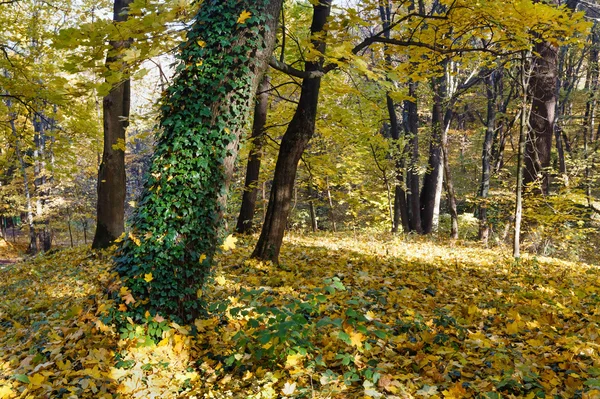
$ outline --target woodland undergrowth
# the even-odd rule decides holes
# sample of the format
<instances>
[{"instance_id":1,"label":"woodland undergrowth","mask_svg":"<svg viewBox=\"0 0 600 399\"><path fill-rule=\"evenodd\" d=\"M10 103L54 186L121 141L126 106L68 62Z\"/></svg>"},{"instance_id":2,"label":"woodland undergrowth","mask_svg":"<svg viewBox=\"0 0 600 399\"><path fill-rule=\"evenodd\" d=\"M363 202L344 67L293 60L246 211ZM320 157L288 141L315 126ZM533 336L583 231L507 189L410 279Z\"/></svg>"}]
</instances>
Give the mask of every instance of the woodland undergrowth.
<instances>
[{"instance_id":1,"label":"woodland undergrowth","mask_svg":"<svg viewBox=\"0 0 600 399\"><path fill-rule=\"evenodd\" d=\"M489 398L600 398L600 272L596 266L547 258L526 257L516 264L506 252L433 241L421 238L384 235L289 235L279 267L247 260L255 239L239 239L236 246L220 255L212 280L199 296L209 304L209 317L181 326L156 316L141 325L112 325L109 316L118 296L122 307L134 306L136 300L111 272L110 253L96 254L85 248L68 249L16 263L0 265L0 398Z\"/></svg>"}]
</instances>

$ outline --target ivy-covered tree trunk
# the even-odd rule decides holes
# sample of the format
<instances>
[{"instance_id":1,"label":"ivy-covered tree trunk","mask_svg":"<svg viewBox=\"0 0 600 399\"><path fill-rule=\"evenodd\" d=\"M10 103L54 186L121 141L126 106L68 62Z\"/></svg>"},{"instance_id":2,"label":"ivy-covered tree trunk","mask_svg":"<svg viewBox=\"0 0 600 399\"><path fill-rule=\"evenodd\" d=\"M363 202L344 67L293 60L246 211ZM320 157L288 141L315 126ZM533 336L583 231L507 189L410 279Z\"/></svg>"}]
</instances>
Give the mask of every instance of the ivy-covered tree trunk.
<instances>
[{"instance_id":1,"label":"ivy-covered tree trunk","mask_svg":"<svg viewBox=\"0 0 600 399\"><path fill-rule=\"evenodd\" d=\"M240 134L245 128L255 93L275 44L275 31L282 0L204 0L180 50L180 62L172 86L168 89L161 107L161 130L142 196L132 219L133 228L121 248L116 267L136 303L128 303L140 319L145 314L167 316L177 321L190 322L202 313L200 295L222 235L222 219L228 183L232 172Z\"/></svg>"},{"instance_id":2,"label":"ivy-covered tree trunk","mask_svg":"<svg viewBox=\"0 0 600 399\"><path fill-rule=\"evenodd\" d=\"M124 206L126 195L125 155L125 136L130 110L130 79L125 79L112 89L103 100L103 119L104 141L102 160L98 174L97 191L98 195L96 231L91 248L107 248L124 232ZM130 40L122 40L120 41L111 41L111 53L107 56L106 65L110 67L119 62L120 56L119 52L130 45ZM120 22L127 20L128 14L128 7L133 0L115 0L113 21Z\"/></svg>"},{"instance_id":3,"label":"ivy-covered tree trunk","mask_svg":"<svg viewBox=\"0 0 600 399\"><path fill-rule=\"evenodd\" d=\"M254 250L252 257L277 263L286 226L298 164L302 154L314 133L321 77L303 79L301 93L298 105L294 115L282 139L275 170L267 212L260 237ZM312 44L322 55L325 51L325 42L319 39L319 35L324 29L331 7L331 0L322 0L318 5L314 5L314 12L310 31L313 37ZM305 71L309 72L322 70L323 60L305 62Z\"/></svg>"},{"instance_id":4,"label":"ivy-covered tree trunk","mask_svg":"<svg viewBox=\"0 0 600 399\"><path fill-rule=\"evenodd\" d=\"M264 144L264 130L267 118L268 100L268 92L269 82L266 75L259 86L254 111L254 117L251 138L251 148L248 157L244 190L240 212L237 223L236 230L238 234L245 234L253 231L253 220L256 207L256 203L258 191L258 182L260 170L262 153L262 148Z\"/></svg>"}]
</instances>

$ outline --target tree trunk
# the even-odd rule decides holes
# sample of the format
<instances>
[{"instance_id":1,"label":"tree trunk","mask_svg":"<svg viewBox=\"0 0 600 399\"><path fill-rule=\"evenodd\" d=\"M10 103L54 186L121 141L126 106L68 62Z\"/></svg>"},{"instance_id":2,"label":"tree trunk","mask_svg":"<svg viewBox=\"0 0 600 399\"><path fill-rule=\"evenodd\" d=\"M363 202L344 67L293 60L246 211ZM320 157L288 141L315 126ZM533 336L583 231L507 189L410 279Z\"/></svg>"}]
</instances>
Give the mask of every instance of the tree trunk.
<instances>
[{"instance_id":1,"label":"tree trunk","mask_svg":"<svg viewBox=\"0 0 600 399\"><path fill-rule=\"evenodd\" d=\"M326 182L327 196L330 209L329 216L332 227L332 232L337 232L336 220L335 215L335 211L331 193L329 181L328 177L326 177Z\"/></svg>"},{"instance_id":2,"label":"tree trunk","mask_svg":"<svg viewBox=\"0 0 600 399\"><path fill-rule=\"evenodd\" d=\"M223 213L228 185L231 178L241 132L245 129L253 99L275 45L275 34L282 0L259 1L245 0L205 0L201 5L180 49L177 74L161 106L161 131L152 160L147 181L132 219L133 229L123 243L117 261L117 270L136 301L136 317L142 318L146 310L153 315L159 313L178 322L191 322L202 313L200 291L209 273L217 247L222 240Z\"/></svg>"},{"instance_id":3,"label":"tree trunk","mask_svg":"<svg viewBox=\"0 0 600 399\"><path fill-rule=\"evenodd\" d=\"M598 43L600 42L600 36L597 29L596 23L591 35L591 45L588 63L588 75L586 81L586 85L589 91L585 114L585 123L583 135L584 139L584 149L585 169L584 173L585 181L585 188L588 205L590 208L592 203L591 183L593 158L594 154L590 154L589 148L591 143L595 142L594 132L595 134L595 115L597 104L596 96L598 87L599 73L598 63L599 55Z\"/></svg>"},{"instance_id":4,"label":"tree trunk","mask_svg":"<svg viewBox=\"0 0 600 399\"><path fill-rule=\"evenodd\" d=\"M533 60L533 71L529 87L532 104L531 113L529 119L529 127L526 141L524 178L523 182L524 186L541 183L540 187L532 186L532 192L548 194L549 188L549 176L546 169L550 166L552 139L554 132L556 96L557 64L557 47L548 42L540 42L535 45Z\"/></svg>"},{"instance_id":5,"label":"tree trunk","mask_svg":"<svg viewBox=\"0 0 600 399\"><path fill-rule=\"evenodd\" d=\"M307 145L314 133L321 78L317 78L303 79L300 99L295 113L282 139L277 160L267 211L261 234L253 253L252 257L277 263L282 243L290 207L290 203L299 160ZM322 55L325 51L325 42L319 39L317 34L323 32L331 7L331 0L323 0L317 5L313 6L314 10L313 18L310 30L312 38L312 44ZM321 69L323 60L305 62L305 72L317 71Z\"/></svg>"},{"instance_id":6,"label":"tree trunk","mask_svg":"<svg viewBox=\"0 0 600 399\"><path fill-rule=\"evenodd\" d=\"M523 51L521 61L521 71L520 75L522 93L521 106L520 131L519 138L517 160L517 171L516 194L515 209L514 226L513 249L513 257L516 259L520 258L520 239L522 212L522 203L524 179L524 166L526 155L527 126L528 98L529 86L533 77L526 71L525 64L525 54Z\"/></svg>"},{"instance_id":7,"label":"tree trunk","mask_svg":"<svg viewBox=\"0 0 600 399\"><path fill-rule=\"evenodd\" d=\"M441 144L443 124L443 115L444 83L442 77L433 79L434 99L434 103L432 111L432 126L427 173L425 175L420 199L421 203L421 221L423 234L428 234L433 231L434 223L434 216L436 205L436 196L438 192L438 185L441 184L440 178L440 174L443 173L442 166L442 153Z\"/></svg>"},{"instance_id":8,"label":"tree trunk","mask_svg":"<svg viewBox=\"0 0 600 399\"><path fill-rule=\"evenodd\" d=\"M318 231L318 224L316 212L314 203L315 199L315 192L313 188L312 182L308 182L308 197L310 214L311 224L311 229L314 234Z\"/></svg>"},{"instance_id":9,"label":"tree trunk","mask_svg":"<svg viewBox=\"0 0 600 399\"><path fill-rule=\"evenodd\" d=\"M104 142L102 160L98 173L97 190L97 223L92 248L100 249L109 247L124 231L124 215L126 192L125 159L125 136L127 127L129 123L130 101L130 80L128 78L115 86L103 100L103 118ZM131 39L126 39L110 42L111 48L106 60L107 67L113 67L119 63L122 57L119 53L125 48L130 47ZM126 21L128 17L128 7L134 0L114 0L113 19L116 22Z\"/></svg>"},{"instance_id":10,"label":"tree trunk","mask_svg":"<svg viewBox=\"0 0 600 399\"><path fill-rule=\"evenodd\" d=\"M419 123L418 116L418 109L416 100L417 92L417 83L409 82L409 95L415 99L414 101L406 100L404 103L405 116L404 114L405 127L405 131L409 136L410 160L407 175L407 181L408 193L407 197L409 217L409 231L415 231L420 234L422 233L420 192L420 180L418 172L419 156L418 127Z\"/></svg>"},{"instance_id":11,"label":"tree trunk","mask_svg":"<svg viewBox=\"0 0 600 399\"><path fill-rule=\"evenodd\" d=\"M482 172L479 193L479 239L487 246L489 235L489 225L487 219L487 202L490 186L492 147L493 140L496 128L496 121L497 99L499 94L498 89L498 82L501 78L498 71L492 71L486 79L487 107L486 128L483 144L482 157Z\"/></svg>"},{"instance_id":12,"label":"tree trunk","mask_svg":"<svg viewBox=\"0 0 600 399\"><path fill-rule=\"evenodd\" d=\"M444 177L443 180L443 185L446 191L448 202L451 219L451 227L450 238L454 240L458 239L459 234L458 227L458 213L457 208L456 195L453 183L449 157L448 137L448 133L452 117L450 111L448 111L445 118L444 123L445 125L442 134L442 148L443 170Z\"/></svg>"},{"instance_id":13,"label":"tree trunk","mask_svg":"<svg viewBox=\"0 0 600 399\"><path fill-rule=\"evenodd\" d=\"M397 232L401 224L404 232L408 232L410 228L407 204L407 196L404 179L404 171L405 167L404 154L395 151L396 182L394 192L394 205L392 221L392 232ZM388 112L390 124L390 134L396 145L400 137L400 128L394 102L388 92L386 95L386 104ZM390 39L390 32L389 28L391 21L391 5L389 1L380 3L379 10L385 37ZM388 67L392 68L392 59L387 45L384 45L385 61ZM390 83L392 79L387 78Z\"/></svg>"},{"instance_id":14,"label":"tree trunk","mask_svg":"<svg viewBox=\"0 0 600 399\"><path fill-rule=\"evenodd\" d=\"M269 81L266 75L259 86L254 111L254 118L251 137L251 148L248 157L246 176L241 208L237 223L236 230L238 234L247 234L253 232L253 220L255 211L258 192L258 181L259 177L262 153L262 148L264 144L264 128L267 120L268 94Z\"/></svg>"}]
</instances>

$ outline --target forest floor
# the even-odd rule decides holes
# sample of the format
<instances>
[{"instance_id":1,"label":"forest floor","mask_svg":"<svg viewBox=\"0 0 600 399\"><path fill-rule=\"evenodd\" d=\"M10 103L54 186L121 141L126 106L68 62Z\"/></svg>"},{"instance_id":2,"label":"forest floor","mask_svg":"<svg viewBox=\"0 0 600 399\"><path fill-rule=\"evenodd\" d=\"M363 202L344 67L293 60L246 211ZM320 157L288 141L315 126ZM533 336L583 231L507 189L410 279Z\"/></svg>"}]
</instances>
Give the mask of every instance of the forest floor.
<instances>
[{"instance_id":1,"label":"forest floor","mask_svg":"<svg viewBox=\"0 0 600 399\"><path fill-rule=\"evenodd\" d=\"M0 398L395 398L600 398L600 271L597 266L532 256L515 263L507 250L430 241L422 238L343 234L291 235L287 237L279 267L247 260L255 239L239 239L236 248L221 255L213 279L202 294L214 312L188 327L171 323L157 344L148 338L146 327L129 325L119 331L101 321L112 305L111 295L124 291L110 271L110 257L83 248L69 249L1 267L0 277Z\"/></svg>"}]
</instances>

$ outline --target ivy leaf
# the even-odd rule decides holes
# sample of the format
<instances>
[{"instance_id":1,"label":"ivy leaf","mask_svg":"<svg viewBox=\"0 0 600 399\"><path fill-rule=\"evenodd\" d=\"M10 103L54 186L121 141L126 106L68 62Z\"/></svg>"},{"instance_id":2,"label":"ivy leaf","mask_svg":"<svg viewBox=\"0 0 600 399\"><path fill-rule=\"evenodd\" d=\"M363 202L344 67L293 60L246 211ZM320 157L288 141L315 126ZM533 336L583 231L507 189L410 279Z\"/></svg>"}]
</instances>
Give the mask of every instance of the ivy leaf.
<instances>
[{"instance_id":1,"label":"ivy leaf","mask_svg":"<svg viewBox=\"0 0 600 399\"><path fill-rule=\"evenodd\" d=\"M153 276L152 273L148 273L144 275L144 280L148 283L152 281L153 280Z\"/></svg>"}]
</instances>

